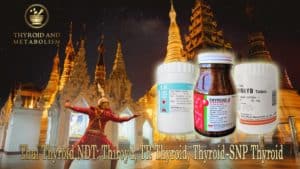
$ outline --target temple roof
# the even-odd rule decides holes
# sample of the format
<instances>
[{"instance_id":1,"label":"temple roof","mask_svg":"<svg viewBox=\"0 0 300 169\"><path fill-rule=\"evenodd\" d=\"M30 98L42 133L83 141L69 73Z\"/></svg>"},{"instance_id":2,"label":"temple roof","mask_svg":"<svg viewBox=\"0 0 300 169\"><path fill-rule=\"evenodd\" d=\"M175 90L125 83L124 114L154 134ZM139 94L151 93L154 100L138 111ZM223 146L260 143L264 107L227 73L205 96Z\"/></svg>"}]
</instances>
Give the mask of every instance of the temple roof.
<instances>
[{"instance_id":1,"label":"temple roof","mask_svg":"<svg viewBox=\"0 0 300 169\"><path fill-rule=\"evenodd\" d=\"M37 85L31 82L27 82L29 83L22 83L19 88L22 90L35 91L41 92L42 91L41 87L37 86Z\"/></svg>"},{"instance_id":2,"label":"temple roof","mask_svg":"<svg viewBox=\"0 0 300 169\"><path fill-rule=\"evenodd\" d=\"M113 66L112 75L115 72L120 72L118 73L124 72L126 75L126 71L125 62L123 56L122 50L121 43L119 40L117 44L117 49L115 58Z\"/></svg>"}]
</instances>

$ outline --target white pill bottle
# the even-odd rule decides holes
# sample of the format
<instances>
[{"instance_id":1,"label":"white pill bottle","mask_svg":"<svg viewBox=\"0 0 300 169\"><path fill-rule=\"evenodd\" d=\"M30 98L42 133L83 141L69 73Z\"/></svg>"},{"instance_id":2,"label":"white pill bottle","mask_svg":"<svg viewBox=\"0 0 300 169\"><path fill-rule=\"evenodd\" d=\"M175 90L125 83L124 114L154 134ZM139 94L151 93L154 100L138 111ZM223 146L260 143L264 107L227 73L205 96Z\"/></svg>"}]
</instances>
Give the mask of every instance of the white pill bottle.
<instances>
[{"instance_id":1,"label":"white pill bottle","mask_svg":"<svg viewBox=\"0 0 300 169\"><path fill-rule=\"evenodd\" d=\"M237 129L245 133L252 134L264 134L273 131L276 127L278 122L277 111L277 107L278 81L278 69L276 65L271 63L257 62L259 63L246 63L240 64L235 66L234 71L234 80L236 85L237 91L237 110L238 114L237 123Z\"/></svg>"},{"instance_id":2,"label":"white pill bottle","mask_svg":"<svg viewBox=\"0 0 300 169\"><path fill-rule=\"evenodd\" d=\"M163 133L170 134L180 134L189 133L194 131L193 114L193 93L195 80L197 75L195 66L191 63L187 62L171 62L169 63L165 63L158 66L156 74L157 90L157 122L158 130Z\"/></svg>"}]
</instances>

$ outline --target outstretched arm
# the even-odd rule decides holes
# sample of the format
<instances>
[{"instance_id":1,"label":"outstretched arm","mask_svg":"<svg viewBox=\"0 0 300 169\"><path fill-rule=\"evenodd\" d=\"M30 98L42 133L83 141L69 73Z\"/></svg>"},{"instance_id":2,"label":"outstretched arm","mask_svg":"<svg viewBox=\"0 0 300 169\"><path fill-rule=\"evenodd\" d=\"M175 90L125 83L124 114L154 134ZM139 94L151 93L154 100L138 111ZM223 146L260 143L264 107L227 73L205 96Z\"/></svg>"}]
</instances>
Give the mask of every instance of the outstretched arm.
<instances>
[{"instance_id":1,"label":"outstretched arm","mask_svg":"<svg viewBox=\"0 0 300 169\"><path fill-rule=\"evenodd\" d=\"M120 117L116 115L111 112L110 113L110 120L114 121L115 122L120 122L120 123L128 121L141 115L135 115L128 117Z\"/></svg>"},{"instance_id":2,"label":"outstretched arm","mask_svg":"<svg viewBox=\"0 0 300 169\"><path fill-rule=\"evenodd\" d=\"M72 106L70 102L68 101L66 101L65 106L65 107L70 109L76 112L78 112L86 114L91 114L92 110L90 108L86 108L82 107Z\"/></svg>"}]
</instances>

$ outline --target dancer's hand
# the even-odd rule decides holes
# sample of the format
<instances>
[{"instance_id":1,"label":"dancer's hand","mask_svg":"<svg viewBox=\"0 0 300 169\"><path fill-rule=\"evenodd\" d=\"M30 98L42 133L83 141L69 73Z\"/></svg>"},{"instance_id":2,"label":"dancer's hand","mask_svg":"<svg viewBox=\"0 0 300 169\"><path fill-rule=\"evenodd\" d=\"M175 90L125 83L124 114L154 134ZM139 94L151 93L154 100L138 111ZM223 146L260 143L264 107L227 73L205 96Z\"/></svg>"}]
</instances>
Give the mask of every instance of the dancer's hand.
<instances>
[{"instance_id":1,"label":"dancer's hand","mask_svg":"<svg viewBox=\"0 0 300 169\"><path fill-rule=\"evenodd\" d=\"M66 108L71 108L71 104L69 100L67 100L64 105Z\"/></svg>"},{"instance_id":2,"label":"dancer's hand","mask_svg":"<svg viewBox=\"0 0 300 169\"><path fill-rule=\"evenodd\" d=\"M140 114L135 114L131 117L134 118L141 116Z\"/></svg>"}]
</instances>

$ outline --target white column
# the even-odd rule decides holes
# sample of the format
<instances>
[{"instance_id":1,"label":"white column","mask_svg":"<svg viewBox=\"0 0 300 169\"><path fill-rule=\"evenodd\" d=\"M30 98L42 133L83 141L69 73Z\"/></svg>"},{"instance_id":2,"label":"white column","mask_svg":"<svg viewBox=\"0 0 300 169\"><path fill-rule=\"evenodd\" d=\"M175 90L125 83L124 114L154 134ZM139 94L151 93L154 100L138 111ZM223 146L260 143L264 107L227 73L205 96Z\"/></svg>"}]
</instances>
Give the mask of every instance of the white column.
<instances>
[{"instance_id":1,"label":"white column","mask_svg":"<svg viewBox=\"0 0 300 169\"><path fill-rule=\"evenodd\" d=\"M70 111L64 108L61 108L59 112L58 135L57 142L57 146L68 146L69 144L69 136L70 118Z\"/></svg>"},{"instance_id":2,"label":"white column","mask_svg":"<svg viewBox=\"0 0 300 169\"><path fill-rule=\"evenodd\" d=\"M143 128L144 118L143 120L141 116L137 118L136 117L135 132L135 148L136 150L140 149L140 147L143 143Z\"/></svg>"},{"instance_id":3,"label":"white column","mask_svg":"<svg viewBox=\"0 0 300 169\"><path fill-rule=\"evenodd\" d=\"M6 129L7 129L6 125L2 125L1 127L0 125L0 150L3 150L4 148L5 139L6 135Z\"/></svg>"},{"instance_id":4,"label":"white column","mask_svg":"<svg viewBox=\"0 0 300 169\"><path fill-rule=\"evenodd\" d=\"M5 141L4 150L6 152L19 152L20 150L20 145L23 144L27 144L29 149L36 150L39 143L40 127L40 122L42 115L42 111L38 109L25 109L22 108L18 109L14 109L11 115L11 117L8 126L7 132L7 136Z\"/></svg>"}]
</instances>

